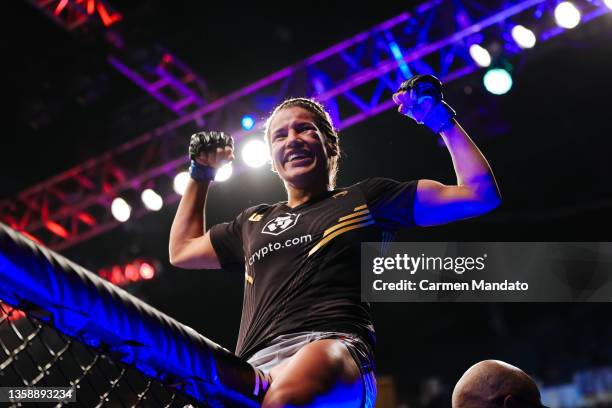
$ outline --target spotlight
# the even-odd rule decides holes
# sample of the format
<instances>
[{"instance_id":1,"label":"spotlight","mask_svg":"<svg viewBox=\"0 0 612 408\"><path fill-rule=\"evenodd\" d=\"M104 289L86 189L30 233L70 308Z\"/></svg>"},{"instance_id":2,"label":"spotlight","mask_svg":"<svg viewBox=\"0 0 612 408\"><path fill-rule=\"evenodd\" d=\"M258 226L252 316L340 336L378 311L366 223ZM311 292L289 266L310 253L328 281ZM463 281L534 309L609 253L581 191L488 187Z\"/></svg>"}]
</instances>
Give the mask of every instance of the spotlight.
<instances>
[{"instance_id":1,"label":"spotlight","mask_svg":"<svg viewBox=\"0 0 612 408\"><path fill-rule=\"evenodd\" d=\"M253 117L250 115L246 115L242 117L241 124L243 129L247 131L251 130L254 126L255 125L255 121Z\"/></svg>"},{"instance_id":2,"label":"spotlight","mask_svg":"<svg viewBox=\"0 0 612 408\"><path fill-rule=\"evenodd\" d=\"M146 208L153 211L157 211L161 209L163 205L163 200L161 196L151 189L146 189L141 193L141 198Z\"/></svg>"},{"instance_id":3,"label":"spotlight","mask_svg":"<svg viewBox=\"0 0 612 408\"><path fill-rule=\"evenodd\" d=\"M267 144L263 140L255 139L250 141L243 147L242 152L242 157L245 163L250 167L257 168L262 166L269 161L270 155Z\"/></svg>"},{"instance_id":4,"label":"spotlight","mask_svg":"<svg viewBox=\"0 0 612 408\"><path fill-rule=\"evenodd\" d=\"M157 275L160 273L160 264L158 260L152 259L145 260L141 259L137 259L122 265L114 265L109 267L105 267L98 270L98 275L116 285L121 286L126 286L136 282L153 279Z\"/></svg>"},{"instance_id":5,"label":"spotlight","mask_svg":"<svg viewBox=\"0 0 612 408\"><path fill-rule=\"evenodd\" d=\"M151 264L147 262L142 262L139 269L140 275L143 279L148 280L152 279L155 275L155 267Z\"/></svg>"},{"instance_id":6,"label":"spotlight","mask_svg":"<svg viewBox=\"0 0 612 408\"><path fill-rule=\"evenodd\" d=\"M610 9L612 10L612 0L604 0L604 4Z\"/></svg>"},{"instance_id":7,"label":"spotlight","mask_svg":"<svg viewBox=\"0 0 612 408\"><path fill-rule=\"evenodd\" d=\"M483 79L484 85L487 90L491 93L495 95L502 95L508 92L511 88L513 83L512 78L510 74L507 70L499 68L495 68L487 71Z\"/></svg>"},{"instance_id":8,"label":"spotlight","mask_svg":"<svg viewBox=\"0 0 612 408\"><path fill-rule=\"evenodd\" d=\"M127 281L134 282L140 280L140 276L138 266L136 262L128 264L124 266L124 275Z\"/></svg>"},{"instance_id":9,"label":"spotlight","mask_svg":"<svg viewBox=\"0 0 612 408\"><path fill-rule=\"evenodd\" d=\"M511 33L513 38L518 45L522 48L531 48L535 45L536 41L536 36L532 31L521 25L517 25L513 27Z\"/></svg>"},{"instance_id":10,"label":"spotlight","mask_svg":"<svg viewBox=\"0 0 612 408\"><path fill-rule=\"evenodd\" d=\"M233 172L232 164L231 163L227 163L218 169L216 173L214 181L219 182L223 182L229 179L231 176Z\"/></svg>"},{"instance_id":11,"label":"spotlight","mask_svg":"<svg viewBox=\"0 0 612 408\"><path fill-rule=\"evenodd\" d=\"M563 28L567 29L571 29L575 27L579 24L581 17L580 11L576 8L574 4L570 2L563 2L558 4L554 11L555 19L558 25Z\"/></svg>"},{"instance_id":12,"label":"spotlight","mask_svg":"<svg viewBox=\"0 0 612 408\"><path fill-rule=\"evenodd\" d=\"M112 214L117 221L122 222L126 222L130 218L131 212L131 208L129 204L121 197L116 197L113 201L111 205L111 210Z\"/></svg>"},{"instance_id":13,"label":"spotlight","mask_svg":"<svg viewBox=\"0 0 612 408\"><path fill-rule=\"evenodd\" d=\"M187 187L188 182L190 177L188 173L189 172L184 171L177 174L174 179L173 184L174 191L178 194L182 196L184 193Z\"/></svg>"},{"instance_id":14,"label":"spotlight","mask_svg":"<svg viewBox=\"0 0 612 408\"><path fill-rule=\"evenodd\" d=\"M489 52L484 48L478 44L472 44L469 49L470 56L472 57L478 66L483 67L488 67L491 63L491 56Z\"/></svg>"}]
</instances>

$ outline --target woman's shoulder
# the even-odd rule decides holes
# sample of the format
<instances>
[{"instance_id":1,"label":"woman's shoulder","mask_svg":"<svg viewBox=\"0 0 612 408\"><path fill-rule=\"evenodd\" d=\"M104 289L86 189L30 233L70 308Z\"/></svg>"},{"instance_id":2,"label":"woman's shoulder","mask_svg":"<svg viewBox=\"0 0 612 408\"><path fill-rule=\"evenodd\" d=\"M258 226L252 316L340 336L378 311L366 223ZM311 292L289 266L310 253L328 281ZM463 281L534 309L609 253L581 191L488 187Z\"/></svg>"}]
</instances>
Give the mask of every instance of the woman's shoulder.
<instances>
[{"instance_id":1,"label":"woman's shoulder","mask_svg":"<svg viewBox=\"0 0 612 408\"><path fill-rule=\"evenodd\" d=\"M249 207L243 211L242 215L248 217L256 216L259 215L263 215L272 211L277 208L281 207L285 202L278 202L273 204L267 203L262 203Z\"/></svg>"}]
</instances>

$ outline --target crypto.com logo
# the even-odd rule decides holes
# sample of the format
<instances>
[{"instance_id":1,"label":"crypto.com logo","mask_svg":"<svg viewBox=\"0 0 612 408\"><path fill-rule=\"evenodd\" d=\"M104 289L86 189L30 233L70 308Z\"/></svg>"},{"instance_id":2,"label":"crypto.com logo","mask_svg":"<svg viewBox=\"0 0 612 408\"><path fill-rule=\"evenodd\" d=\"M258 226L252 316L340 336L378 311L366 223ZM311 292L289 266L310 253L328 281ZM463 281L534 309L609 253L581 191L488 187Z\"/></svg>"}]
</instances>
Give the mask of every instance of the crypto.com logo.
<instances>
[{"instance_id":1,"label":"crypto.com logo","mask_svg":"<svg viewBox=\"0 0 612 408\"><path fill-rule=\"evenodd\" d=\"M267 223L262 229L262 233L277 236L294 226L296 224L300 214L285 213L285 215L279 216L272 220Z\"/></svg>"}]
</instances>

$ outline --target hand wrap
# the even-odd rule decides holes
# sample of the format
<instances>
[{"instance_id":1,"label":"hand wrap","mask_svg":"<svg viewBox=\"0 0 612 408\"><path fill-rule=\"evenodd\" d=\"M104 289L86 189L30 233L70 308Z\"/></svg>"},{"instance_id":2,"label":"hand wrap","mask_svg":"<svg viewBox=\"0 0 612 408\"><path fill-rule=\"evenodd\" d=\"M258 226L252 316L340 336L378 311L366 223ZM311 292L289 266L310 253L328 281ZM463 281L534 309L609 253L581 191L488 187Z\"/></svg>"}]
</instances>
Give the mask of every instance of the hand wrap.
<instances>
[{"instance_id":1,"label":"hand wrap","mask_svg":"<svg viewBox=\"0 0 612 408\"><path fill-rule=\"evenodd\" d=\"M214 180L217 169L213 167L200 164L195 159L202 153L215 153L217 148L234 147L234 142L231 136L222 132L210 131L212 132L199 132L192 135L189 146L189 156L191 160L191 164L189 169L189 173L192 179L199 182L205 182Z\"/></svg>"},{"instance_id":2,"label":"hand wrap","mask_svg":"<svg viewBox=\"0 0 612 408\"><path fill-rule=\"evenodd\" d=\"M453 125L453 119L457 114L443 99L441 81L432 75L416 75L411 78L403 82L397 92L406 92L407 96L405 104L407 109L407 115L413 119L418 123L426 126L436 133L438 133L449 128Z\"/></svg>"}]
</instances>

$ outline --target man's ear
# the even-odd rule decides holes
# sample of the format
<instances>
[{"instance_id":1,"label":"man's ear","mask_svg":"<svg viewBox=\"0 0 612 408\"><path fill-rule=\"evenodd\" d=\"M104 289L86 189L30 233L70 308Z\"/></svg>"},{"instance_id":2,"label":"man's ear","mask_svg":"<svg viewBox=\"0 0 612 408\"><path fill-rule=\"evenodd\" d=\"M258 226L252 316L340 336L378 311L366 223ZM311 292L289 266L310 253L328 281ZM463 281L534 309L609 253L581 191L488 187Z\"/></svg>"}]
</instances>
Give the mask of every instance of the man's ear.
<instances>
[{"instance_id":1,"label":"man's ear","mask_svg":"<svg viewBox=\"0 0 612 408\"><path fill-rule=\"evenodd\" d=\"M506 408L518 408L518 405L516 399L513 398L512 395L507 395L504 399L503 403L503 407Z\"/></svg>"}]
</instances>

